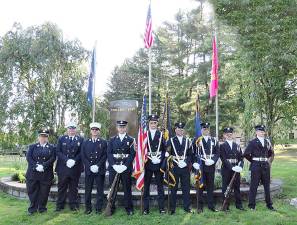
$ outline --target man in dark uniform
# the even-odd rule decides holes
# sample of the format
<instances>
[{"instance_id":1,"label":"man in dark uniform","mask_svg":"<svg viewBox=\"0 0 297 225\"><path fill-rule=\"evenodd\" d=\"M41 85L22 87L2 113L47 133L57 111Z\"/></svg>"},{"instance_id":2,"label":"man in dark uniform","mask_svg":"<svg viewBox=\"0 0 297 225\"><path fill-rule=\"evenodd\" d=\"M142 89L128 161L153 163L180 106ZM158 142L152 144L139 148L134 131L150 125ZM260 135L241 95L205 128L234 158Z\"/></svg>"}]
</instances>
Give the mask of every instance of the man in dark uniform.
<instances>
[{"instance_id":1,"label":"man in dark uniform","mask_svg":"<svg viewBox=\"0 0 297 225\"><path fill-rule=\"evenodd\" d=\"M261 181L264 187L266 205L269 210L275 211L271 198L270 193L270 169L272 161L273 161L274 153L272 146L269 140L265 138L265 127L266 126L262 125L255 126L256 134L256 138L250 141L244 152L244 157L251 162L250 167L251 175L251 179L249 195L249 202L248 206L251 210L255 210L256 203L255 200L259 183Z\"/></svg>"},{"instance_id":2,"label":"man in dark uniform","mask_svg":"<svg viewBox=\"0 0 297 225\"><path fill-rule=\"evenodd\" d=\"M236 174L237 172L233 186L234 189L235 201L236 208L240 210L244 210L241 199L240 190L240 172L242 172L243 164L244 164L243 159L243 155L240 146L233 141L233 130L235 130L231 127L227 127L223 129L224 135L224 136L226 140L223 144L220 145L220 156L222 163L221 169L222 179L222 190L223 196L235 172ZM229 210L229 205L228 203L227 210Z\"/></svg>"},{"instance_id":3,"label":"man in dark uniform","mask_svg":"<svg viewBox=\"0 0 297 225\"><path fill-rule=\"evenodd\" d=\"M67 195L68 195L69 205L71 210L75 211L79 209L78 194L78 184L79 180L83 167L81 160L81 146L83 142L83 138L76 135L76 124L73 122L69 122L67 126L67 135L61 136L58 141L57 148L57 161L56 170L58 177L58 198L56 204L56 211L60 211L64 208ZM68 189L68 194L66 193Z\"/></svg>"},{"instance_id":4,"label":"man in dark uniform","mask_svg":"<svg viewBox=\"0 0 297 225\"><path fill-rule=\"evenodd\" d=\"M90 124L91 133L91 137L83 142L81 153L81 155L85 170L85 214L90 214L92 211L92 206L91 202L92 190L94 182L95 180L97 189L96 198L96 206L95 204L96 213L101 213L102 209L104 194L104 183L106 170L107 148L107 141L99 137L100 135L101 123L94 122Z\"/></svg>"},{"instance_id":5,"label":"man in dark uniform","mask_svg":"<svg viewBox=\"0 0 297 225\"><path fill-rule=\"evenodd\" d=\"M54 177L53 170L53 164L55 160L56 156L55 151L55 147L48 143L49 130L45 129L41 129L39 132L38 143L30 145L27 153L26 158L28 162L28 168L26 174L26 182L27 192L29 197L30 203L28 210L29 215L30 215L38 211L42 213L47 211L46 205L47 203L51 185Z\"/></svg>"},{"instance_id":6,"label":"man in dark uniform","mask_svg":"<svg viewBox=\"0 0 297 225\"><path fill-rule=\"evenodd\" d=\"M136 153L134 147L135 143L135 139L127 134L127 126L128 122L123 120L119 120L121 121L117 121L117 128L118 134L110 139L109 141L107 153L108 155L109 168L109 172L110 186L115 178L116 173L120 173L120 180L123 186L124 192L124 205L128 216L129 215L133 215L133 208L131 187L132 183L131 182L131 177L133 169L132 164ZM112 213L115 209L114 205L112 207Z\"/></svg>"},{"instance_id":7,"label":"man in dark uniform","mask_svg":"<svg viewBox=\"0 0 297 225\"><path fill-rule=\"evenodd\" d=\"M212 212L217 212L214 205L214 199L213 194L214 188L215 166L216 163L219 158L219 146L217 140L213 137L210 136L210 123L206 122L201 124L201 129L203 138L199 146L196 146L196 141L194 138L193 144L194 144L193 148L196 156L195 158L199 157L202 162L202 166L201 170L203 171L202 174L204 182L204 188L199 188L199 194L198 211L199 213L203 212L203 189L206 188L207 194L208 207Z\"/></svg>"},{"instance_id":8,"label":"man in dark uniform","mask_svg":"<svg viewBox=\"0 0 297 225\"><path fill-rule=\"evenodd\" d=\"M189 139L184 136L184 128L185 124L181 122L175 124L175 132L176 136L170 138L167 145L170 146L170 152L169 154L173 156L173 163L174 165L173 172L176 182L174 187L171 192L171 215L175 213L176 205L176 194L178 189L179 181L180 179L183 198L183 205L184 211L188 213L192 213L192 210L190 208L190 170L193 159L192 150L192 145Z\"/></svg>"},{"instance_id":9,"label":"man in dark uniform","mask_svg":"<svg viewBox=\"0 0 297 225\"><path fill-rule=\"evenodd\" d=\"M155 181L157 185L158 197L158 201L159 211L161 214L165 214L164 205L164 198L163 177L160 168L164 159L165 155L165 142L163 138L163 133L157 129L159 116L153 114L148 116L149 123L148 140L147 144L148 154L148 160L145 165L144 186L144 191L143 195L144 201L144 215L149 214L149 208L150 188L151 180L154 173Z\"/></svg>"}]
</instances>

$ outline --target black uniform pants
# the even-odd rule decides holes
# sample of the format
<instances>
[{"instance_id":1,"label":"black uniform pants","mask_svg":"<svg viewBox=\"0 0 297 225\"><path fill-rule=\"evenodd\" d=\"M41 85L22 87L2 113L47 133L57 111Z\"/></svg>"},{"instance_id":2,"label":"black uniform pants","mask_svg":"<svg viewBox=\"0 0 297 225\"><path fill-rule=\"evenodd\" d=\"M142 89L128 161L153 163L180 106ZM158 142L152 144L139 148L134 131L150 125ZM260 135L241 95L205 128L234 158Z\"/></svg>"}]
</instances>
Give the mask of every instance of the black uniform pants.
<instances>
[{"instance_id":1,"label":"black uniform pants","mask_svg":"<svg viewBox=\"0 0 297 225\"><path fill-rule=\"evenodd\" d=\"M171 210L174 211L175 211L176 205L176 194L178 189L179 181L181 182L182 195L183 199L183 206L184 210L189 210L191 202L190 201L190 172L187 166L184 168L175 168L173 172L176 181L176 185L172 188L171 193L171 202L170 200Z\"/></svg>"},{"instance_id":2,"label":"black uniform pants","mask_svg":"<svg viewBox=\"0 0 297 225\"><path fill-rule=\"evenodd\" d=\"M235 203L235 204L237 208L241 208L242 207L242 203L240 191L240 175L241 174L237 173L232 187L234 191ZM222 169L222 184L223 202L225 198L224 195L224 194L235 172L231 170L227 169ZM229 207L229 204L228 205Z\"/></svg>"},{"instance_id":3,"label":"black uniform pants","mask_svg":"<svg viewBox=\"0 0 297 225\"><path fill-rule=\"evenodd\" d=\"M58 191L57 208L59 208L63 209L66 201L68 195L69 205L72 208L77 208L79 207L78 196L78 187L79 177L63 176L59 176L58 179ZM68 189L68 194L67 192Z\"/></svg>"},{"instance_id":4,"label":"black uniform pants","mask_svg":"<svg viewBox=\"0 0 297 225\"><path fill-rule=\"evenodd\" d=\"M96 202L95 207L97 211L101 211L102 209L104 194L104 185L105 175L102 175L98 173L96 174L91 173L90 175L86 175L85 178L85 206L86 210L92 210L91 197L92 199L92 189L95 181L96 185Z\"/></svg>"},{"instance_id":5,"label":"black uniform pants","mask_svg":"<svg viewBox=\"0 0 297 225\"><path fill-rule=\"evenodd\" d=\"M157 187L158 195L158 202L159 210L164 210L164 193L163 182L163 178L162 174L160 170L155 170L153 171L149 169L147 169L145 170L144 181L144 191L143 195L144 199L144 210L149 210L150 191L150 186L153 174L154 174Z\"/></svg>"},{"instance_id":6,"label":"black uniform pants","mask_svg":"<svg viewBox=\"0 0 297 225\"><path fill-rule=\"evenodd\" d=\"M251 181L249 195L249 202L248 206L251 208L255 208L256 203L256 199L257 189L259 185L260 180L261 181L264 187L265 197L265 199L267 207L269 207L273 205L270 194L270 168L266 168L262 167L260 169L251 171Z\"/></svg>"},{"instance_id":7,"label":"black uniform pants","mask_svg":"<svg viewBox=\"0 0 297 225\"><path fill-rule=\"evenodd\" d=\"M27 179L26 184L28 194L30 202L30 205L27 211L32 213L37 211L38 210L39 212L43 212L47 210L46 206L48 199L49 194L51 185L53 183L50 181L43 181L31 179Z\"/></svg>"},{"instance_id":8,"label":"black uniform pants","mask_svg":"<svg viewBox=\"0 0 297 225\"><path fill-rule=\"evenodd\" d=\"M213 171L209 172L203 171L202 175L203 177L204 187L200 189L199 190L198 194L199 194L198 208L202 209L203 207L203 191L206 190L207 192L207 196L208 208L214 208L214 200L213 196L214 186L214 180L215 172Z\"/></svg>"},{"instance_id":9,"label":"black uniform pants","mask_svg":"<svg viewBox=\"0 0 297 225\"><path fill-rule=\"evenodd\" d=\"M127 212L133 211L132 195L131 188L132 183L131 178L131 171L125 170L122 174L121 172L120 181L123 187L124 195L124 206ZM116 172L112 169L108 172L110 173L109 176L110 186L111 186L116 174ZM115 205L113 205L112 208L113 212L115 209Z\"/></svg>"}]
</instances>

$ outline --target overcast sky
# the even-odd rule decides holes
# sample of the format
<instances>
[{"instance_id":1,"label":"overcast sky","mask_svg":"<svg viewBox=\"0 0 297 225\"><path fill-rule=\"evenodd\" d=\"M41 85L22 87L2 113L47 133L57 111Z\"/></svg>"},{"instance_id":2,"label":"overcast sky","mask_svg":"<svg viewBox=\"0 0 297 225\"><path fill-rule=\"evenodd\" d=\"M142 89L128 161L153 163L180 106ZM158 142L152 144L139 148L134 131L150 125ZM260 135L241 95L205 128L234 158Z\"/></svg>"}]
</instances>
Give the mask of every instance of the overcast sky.
<instances>
[{"instance_id":1,"label":"overcast sky","mask_svg":"<svg viewBox=\"0 0 297 225\"><path fill-rule=\"evenodd\" d=\"M0 15L0 34L1 36L11 29L14 22L20 22L24 28L33 25L39 25L47 21L56 23L63 32L65 38L70 39L78 38L82 43L84 47L90 50L92 49L97 39L97 66L96 95L102 95L106 89L106 84L114 67L121 64L125 58L132 56L138 48L143 47L143 41L142 37L145 27L146 16L149 0L52 0L7 0L1 2ZM172 21L179 9L189 10L194 8L199 4L193 0L152 0L152 9L153 29L155 29L165 21Z\"/></svg>"}]
</instances>

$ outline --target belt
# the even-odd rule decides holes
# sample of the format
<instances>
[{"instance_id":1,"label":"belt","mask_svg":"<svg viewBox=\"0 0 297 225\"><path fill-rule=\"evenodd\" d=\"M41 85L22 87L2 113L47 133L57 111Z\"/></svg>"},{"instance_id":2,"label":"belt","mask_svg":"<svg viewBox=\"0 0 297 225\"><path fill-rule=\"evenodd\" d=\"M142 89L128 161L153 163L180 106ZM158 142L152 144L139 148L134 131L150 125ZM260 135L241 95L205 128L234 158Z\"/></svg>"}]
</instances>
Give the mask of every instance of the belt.
<instances>
[{"instance_id":1,"label":"belt","mask_svg":"<svg viewBox=\"0 0 297 225\"><path fill-rule=\"evenodd\" d=\"M268 158L262 157L253 157L252 160L255 161L265 162L268 161Z\"/></svg>"},{"instance_id":2,"label":"belt","mask_svg":"<svg viewBox=\"0 0 297 225\"><path fill-rule=\"evenodd\" d=\"M239 161L236 159L227 159L228 162L233 163L237 163Z\"/></svg>"},{"instance_id":3,"label":"belt","mask_svg":"<svg viewBox=\"0 0 297 225\"><path fill-rule=\"evenodd\" d=\"M123 159L128 157L130 155L128 154L113 154L113 157L117 159Z\"/></svg>"},{"instance_id":4,"label":"belt","mask_svg":"<svg viewBox=\"0 0 297 225\"><path fill-rule=\"evenodd\" d=\"M161 155L161 152L148 152L148 155L153 157Z\"/></svg>"}]
</instances>

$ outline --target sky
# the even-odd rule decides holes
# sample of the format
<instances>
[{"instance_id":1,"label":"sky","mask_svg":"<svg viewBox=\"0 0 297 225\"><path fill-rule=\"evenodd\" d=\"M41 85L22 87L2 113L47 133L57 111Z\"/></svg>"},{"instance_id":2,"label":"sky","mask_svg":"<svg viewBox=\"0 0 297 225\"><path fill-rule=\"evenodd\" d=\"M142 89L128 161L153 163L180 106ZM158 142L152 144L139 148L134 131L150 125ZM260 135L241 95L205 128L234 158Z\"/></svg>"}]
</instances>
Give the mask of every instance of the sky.
<instances>
[{"instance_id":1,"label":"sky","mask_svg":"<svg viewBox=\"0 0 297 225\"><path fill-rule=\"evenodd\" d=\"M97 57L96 80L96 95L101 97L107 89L106 84L111 76L111 73L115 66L123 63L125 58L132 57L139 48L144 47L143 39L147 10L150 0L51 0L10 0L1 2L0 15L0 37L11 29L14 22L19 22L25 28L32 25L39 25L49 21L57 24L60 29L62 29L65 38L71 40L76 38L80 40L86 49L91 50L97 40ZM151 0L152 4L152 10L153 30L162 25L163 21L173 21L175 15L179 9L186 10L191 10L199 4L193 0Z\"/></svg>"}]
</instances>

